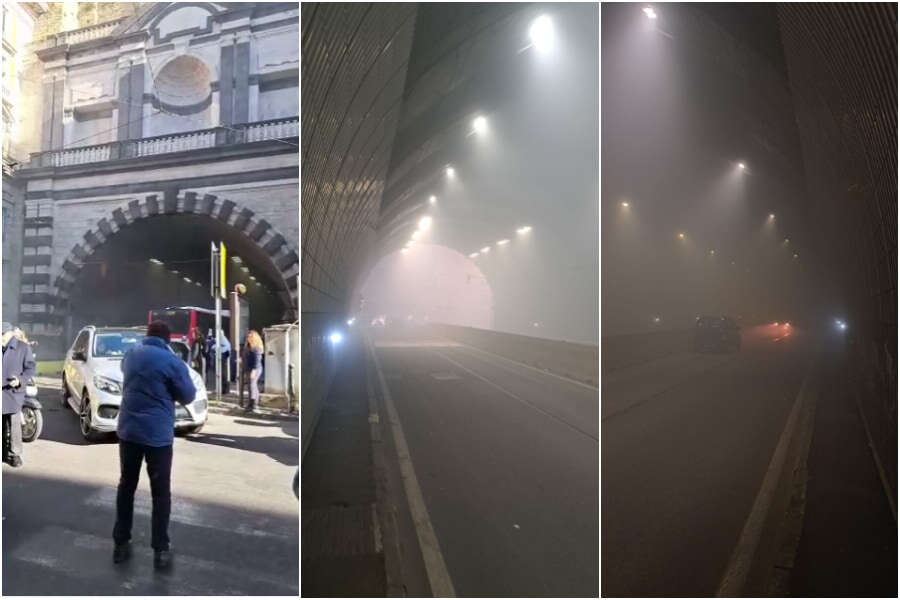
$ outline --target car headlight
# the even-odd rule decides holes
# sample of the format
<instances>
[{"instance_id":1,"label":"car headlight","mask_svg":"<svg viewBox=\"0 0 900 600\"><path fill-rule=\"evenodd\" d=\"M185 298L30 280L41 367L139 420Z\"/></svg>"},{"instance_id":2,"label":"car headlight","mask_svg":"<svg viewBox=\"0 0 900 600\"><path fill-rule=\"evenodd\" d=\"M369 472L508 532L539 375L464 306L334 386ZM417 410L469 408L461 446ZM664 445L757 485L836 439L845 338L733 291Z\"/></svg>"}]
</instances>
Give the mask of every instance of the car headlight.
<instances>
[{"instance_id":1,"label":"car headlight","mask_svg":"<svg viewBox=\"0 0 900 600\"><path fill-rule=\"evenodd\" d=\"M191 405L196 412L201 412L207 409L207 400L205 396L198 395L194 401Z\"/></svg>"},{"instance_id":2,"label":"car headlight","mask_svg":"<svg viewBox=\"0 0 900 600\"><path fill-rule=\"evenodd\" d=\"M94 386L99 390L110 394L119 395L121 394L121 384L115 380L99 375L95 375L93 379Z\"/></svg>"}]
</instances>

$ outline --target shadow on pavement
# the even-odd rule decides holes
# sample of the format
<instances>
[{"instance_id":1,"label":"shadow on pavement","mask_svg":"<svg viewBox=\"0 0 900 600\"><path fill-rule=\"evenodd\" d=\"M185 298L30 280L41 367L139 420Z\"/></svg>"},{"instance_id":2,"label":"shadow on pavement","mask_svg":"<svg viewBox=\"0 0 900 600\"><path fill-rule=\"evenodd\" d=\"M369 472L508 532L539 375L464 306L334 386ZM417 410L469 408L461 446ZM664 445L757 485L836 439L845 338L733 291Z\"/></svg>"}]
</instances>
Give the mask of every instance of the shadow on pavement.
<instances>
[{"instance_id":1,"label":"shadow on pavement","mask_svg":"<svg viewBox=\"0 0 900 600\"><path fill-rule=\"evenodd\" d=\"M207 444L239 449L244 451L262 453L285 465L298 466L298 446L299 442L295 439L287 439L280 437L269 436L263 437L256 437L228 434L213 434L200 433L190 435L185 438L188 442Z\"/></svg>"},{"instance_id":2,"label":"shadow on pavement","mask_svg":"<svg viewBox=\"0 0 900 600\"><path fill-rule=\"evenodd\" d=\"M46 399L40 398L42 405L42 412L44 416L44 425L39 439L73 445L83 446L88 444L81 434L79 427L79 418L72 409L61 407L57 398ZM99 441L93 444L117 444L116 434L112 433L105 436ZM27 456L27 443L25 450Z\"/></svg>"},{"instance_id":3,"label":"shadow on pavement","mask_svg":"<svg viewBox=\"0 0 900 600\"><path fill-rule=\"evenodd\" d=\"M295 438L299 438L299 424L298 420L284 420L276 422L255 421L246 419L235 419L233 423L237 424L264 427L280 427L282 432L287 435Z\"/></svg>"},{"instance_id":4,"label":"shadow on pavement","mask_svg":"<svg viewBox=\"0 0 900 600\"><path fill-rule=\"evenodd\" d=\"M3 467L3 475L2 594L14 595L299 595L297 518L178 497L175 481L170 531L174 563L173 571L166 574L154 572L150 544L149 492L139 489L136 500L132 543L134 555L126 565L113 565L111 532L115 516L115 488L37 476Z\"/></svg>"}]
</instances>

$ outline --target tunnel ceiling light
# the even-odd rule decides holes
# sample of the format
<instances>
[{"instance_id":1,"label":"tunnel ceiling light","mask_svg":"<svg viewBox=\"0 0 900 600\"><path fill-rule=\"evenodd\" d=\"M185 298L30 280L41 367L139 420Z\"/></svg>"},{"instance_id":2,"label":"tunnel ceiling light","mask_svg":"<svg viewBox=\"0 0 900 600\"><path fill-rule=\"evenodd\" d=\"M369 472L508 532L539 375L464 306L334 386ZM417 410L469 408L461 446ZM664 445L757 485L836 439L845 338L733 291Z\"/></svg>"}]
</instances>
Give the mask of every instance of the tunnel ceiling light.
<instances>
[{"instance_id":1,"label":"tunnel ceiling light","mask_svg":"<svg viewBox=\"0 0 900 600\"><path fill-rule=\"evenodd\" d=\"M487 119L483 116L479 116L474 119L472 124L473 130L476 134L482 135L487 132Z\"/></svg>"},{"instance_id":2,"label":"tunnel ceiling light","mask_svg":"<svg viewBox=\"0 0 900 600\"><path fill-rule=\"evenodd\" d=\"M178 270L171 270L170 272L176 275L179 275L180 274Z\"/></svg>"},{"instance_id":3,"label":"tunnel ceiling light","mask_svg":"<svg viewBox=\"0 0 900 600\"><path fill-rule=\"evenodd\" d=\"M642 11L648 19L655 19L657 18L657 14L653 8L648 6L643 8Z\"/></svg>"},{"instance_id":4,"label":"tunnel ceiling light","mask_svg":"<svg viewBox=\"0 0 900 600\"><path fill-rule=\"evenodd\" d=\"M427 231L431 226L433 219L429 216L424 216L419 220L418 225L419 230L423 231Z\"/></svg>"},{"instance_id":5,"label":"tunnel ceiling light","mask_svg":"<svg viewBox=\"0 0 900 600\"><path fill-rule=\"evenodd\" d=\"M627 208L630 206L629 202L625 201L624 201L620 203L623 208Z\"/></svg>"},{"instance_id":6,"label":"tunnel ceiling light","mask_svg":"<svg viewBox=\"0 0 900 600\"><path fill-rule=\"evenodd\" d=\"M437 200L436 196L432 195L429 198L429 203L433 205L435 204Z\"/></svg>"},{"instance_id":7,"label":"tunnel ceiling light","mask_svg":"<svg viewBox=\"0 0 900 600\"><path fill-rule=\"evenodd\" d=\"M195 282L195 284L197 287L202 287L202 284L199 281Z\"/></svg>"},{"instance_id":8,"label":"tunnel ceiling light","mask_svg":"<svg viewBox=\"0 0 900 600\"><path fill-rule=\"evenodd\" d=\"M517 234L525 234L531 231L532 227L530 226L522 226L516 230Z\"/></svg>"},{"instance_id":9,"label":"tunnel ceiling light","mask_svg":"<svg viewBox=\"0 0 900 600\"><path fill-rule=\"evenodd\" d=\"M488 246L481 248L480 252L484 254L489 253L491 249L489 246Z\"/></svg>"},{"instance_id":10,"label":"tunnel ceiling light","mask_svg":"<svg viewBox=\"0 0 900 600\"><path fill-rule=\"evenodd\" d=\"M399 251L404 254L406 254L407 253L409 249L406 247L405 247Z\"/></svg>"},{"instance_id":11,"label":"tunnel ceiling light","mask_svg":"<svg viewBox=\"0 0 900 600\"><path fill-rule=\"evenodd\" d=\"M255 276L251 275L250 274L249 279L252 281L256 281L256 280Z\"/></svg>"},{"instance_id":12,"label":"tunnel ceiling light","mask_svg":"<svg viewBox=\"0 0 900 600\"><path fill-rule=\"evenodd\" d=\"M188 277L184 276L186 277L183 277L183 280L188 283L192 283L192 280Z\"/></svg>"},{"instance_id":13,"label":"tunnel ceiling light","mask_svg":"<svg viewBox=\"0 0 900 600\"><path fill-rule=\"evenodd\" d=\"M479 256L479 252L474 252L470 254L469 255L470 258L474 258L478 256Z\"/></svg>"},{"instance_id":14,"label":"tunnel ceiling light","mask_svg":"<svg viewBox=\"0 0 900 600\"><path fill-rule=\"evenodd\" d=\"M660 322L660 318L661 317L657 316L653 318L654 323L658 323Z\"/></svg>"},{"instance_id":15,"label":"tunnel ceiling light","mask_svg":"<svg viewBox=\"0 0 900 600\"><path fill-rule=\"evenodd\" d=\"M163 262L159 260L154 258L150 258L149 261L150 262L157 265L162 265L163 263Z\"/></svg>"},{"instance_id":16,"label":"tunnel ceiling light","mask_svg":"<svg viewBox=\"0 0 900 600\"><path fill-rule=\"evenodd\" d=\"M553 25L551 19L545 15L541 15L534 20L531 25L529 31L529 36L532 45L539 53L548 53L553 49L554 41L554 34Z\"/></svg>"},{"instance_id":17,"label":"tunnel ceiling light","mask_svg":"<svg viewBox=\"0 0 900 600\"><path fill-rule=\"evenodd\" d=\"M244 273L249 273L249 268L246 266L242 266L241 269Z\"/></svg>"},{"instance_id":18,"label":"tunnel ceiling light","mask_svg":"<svg viewBox=\"0 0 900 600\"><path fill-rule=\"evenodd\" d=\"M418 240L421 235L422 231L418 230L414 232L413 233L411 237L412 240Z\"/></svg>"},{"instance_id":19,"label":"tunnel ceiling light","mask_svg":"<svg viewBox=\"0 0 900 600\"><path fill-rule=\"evenodd\" d=\"M242 264L242 260L239 256L235 255L231 257L231 259L232 261L237 264Z\"/></svg>"},{"instance_id":20,"label":"tunnel ceiling light","mask_svg":"<svg viewBox=\"0 0 900 600\"><path fill-rule=\"evenodd\" d=\"M746 167L744 163L743 162L739 162L741 163L738 163L738 167L742 170L744 170Z\"/></svg>"},{"instance_id":21,"label":"tunnel ceiling light","mask_svg":"<svg viewBox=\"0 0 900 600\"><path fill-rule=\"evenodd\" d=\"M329 339L330 340L332 344L338 344L342 341L343 337L341 333L336 331L330 334Z\"/></svg>"},{"instance_id":22,"label":"tunnel ceiling light","mask_svg":"<svg viewBox=\"0 0 900 600\"><path fill-rule=\"evenodd\" d=\"M768 216L768 218L770 221L775 219L775 215L772 213L771 212Z\"/></svg>"},{"instance_id":23,"label":"tunnel ceiling light","mask_svg":"<svg viewBox=\"0 0 900 600\"><path fill-rule=\"evenodd\" d=\"M798 258L798 254L796 253L794 253L793 256L794 259L797 259Z\"/></svg>"},{"instance_id":24,"label":"tunnel ceiling light","mask_svg":"<svg viewBox=\"0 0 900 600\"><path fill-rule=\"evenodd\" d=\"M503 239L496 242L497 246L502 246L508 244L510 240L508 239Z\"/></svg>"},{"instance_id":25,"label":"tunnel ceiling light","mask_svg":"<svg viewBox=\"0 0 900 600\"><path fill-rule=\"evenodd\" d=\"M683 232L679 232L678 235L679 239L684 240L685 238L685 234Z\"/></svg>"},{"instance_id":26,"label":"tunnel ceiling light","mask_svg":"<svg viewBox=\"0 0 900 600\"><path fill-rule=\"evenodd\" d=\"M710 255L714 255L715 254L715 250L714 249L710 249L709 253Z\"/></svg>"},{"instance_id":27,"label":"tunnel ceiling light","mask_svg":"<svg viewBox=\"0 0 900 600\"><path fill-rule=\"evenodd\" d=\"M445 169L445 173L448 178L453 178L455 175L455 171L453 167L448 165Z\"/></svg>"},{"instance_id":28,"label":"tunnel ceiling light","mask_svg":"<svg viewBox=\"0 0 900 600\"><path fill-rule=\"evenodd\" d=\"M785 244L788 244L789 242L789 238L785 238L784 241Z\"/></svg>"}]
</instances>

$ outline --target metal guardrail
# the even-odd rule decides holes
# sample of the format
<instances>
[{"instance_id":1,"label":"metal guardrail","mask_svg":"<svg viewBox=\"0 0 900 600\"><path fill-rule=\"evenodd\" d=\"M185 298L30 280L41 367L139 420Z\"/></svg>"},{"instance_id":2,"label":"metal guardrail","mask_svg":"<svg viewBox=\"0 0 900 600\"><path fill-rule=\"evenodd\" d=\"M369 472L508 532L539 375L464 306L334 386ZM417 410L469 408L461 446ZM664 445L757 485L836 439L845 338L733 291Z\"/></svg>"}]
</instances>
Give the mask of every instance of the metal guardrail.
<instances>
[{"instance_id":1,"label":"metal guardrail","mask_svg":"<svg viewBox=\"0 0 900 600\"><path fill-rule=\"evenodd\" d=\"M50 167L59 167L94 163L120 159L142 157L221 146L281 139L299 136L299 117L284 118L237 125L230 127L220 127L174 134L129 140L121 140L109 143L36 153L32 153L27 168Z\"/></svg>"}]
</instances>

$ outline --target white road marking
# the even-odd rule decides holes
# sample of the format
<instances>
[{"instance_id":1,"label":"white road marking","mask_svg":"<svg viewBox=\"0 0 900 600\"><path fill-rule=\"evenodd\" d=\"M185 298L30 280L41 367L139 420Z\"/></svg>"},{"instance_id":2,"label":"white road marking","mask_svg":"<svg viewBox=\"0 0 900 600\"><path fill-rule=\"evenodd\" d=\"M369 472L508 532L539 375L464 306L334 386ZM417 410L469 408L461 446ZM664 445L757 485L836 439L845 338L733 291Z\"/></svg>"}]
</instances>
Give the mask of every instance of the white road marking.
<instances>
[{"instance_id":1,"label":"white road marking","mask_svg":"<svg viewBox=\"0 0 900 600\"><path fill-rule=\"evenodd\" d=\"M597 437L571 424L557 416L518 396L463 365L449 357L439 352L431 350L436 354L460 368L481 380L508 396L566 426L571 429L596 441L599 441Z\"/></svg>"},{"instance_id":2,"label":"white road marking","mask_svg":"<svg viewBox=\"0 0 900 600\"><path fill-rule=\"evenodd\" d=\"M740 595L746 582L777 487L778 481L784 468L789 446L799 422L801 409L811 375L811 368L809 368L794 402L790 413L779 439L754 502L728 564L715 593L716 597L734 597Z\"/></svg>"},{"instance_id":3,"label":"white road marking","mask_svg":"<svg viewBox=\"0 0 900 600\"><path fill-rule=\"evenodd\" d=\"M525 363L518 361L487 351L465 344L457 344L457 345L492 356L499 359L521 366L544 375L548 375L575 385L586 388L590 390L599 392L599 388L552 372L547 370L541 369ZM599 371L599 362L598 364L598 373Z\"/></svg>"},{"instance_id":4,"label":"white road marking","mask_svg":"<svg viewBox=\"0 0 900 600\"><path fill-rule=\"evenodd\" d=\"M377 505L372 502L371 507L373 527L374 549L376 554L382 553L383 549L382 535L381 533L380 524L377 512Z\"/></svg>"},{"instance_id":5,"label":"white road marking","mask_svg":"<svg viewBox=\"0 0 900 600\"><path fill-rule=\"evenodd\" d=\"M268 537L289 540L297 539L294 535L277 533L273 531L259 530L244 523L222 522L209 518L207 513L194 504L173 496L171 500L171 506L170 521L187 525L232 532L253 537ZM115 509L117 488L104 487L85 499L85 505ZM135 493L134 513L150 518L152 514L152 501L148 493L139 489Z\"/></svg>"},{"instance_id":6,"label":"white road marking","mask_svg":"<svg viewBox=\"0 0 900 600\"><path fill-rule=\"evenodd\" d=\"M545 375L549 375L566 382L576 384L595 393L599 393L598 389L564 377L557 375L553 373L532 367L524 363L507 359L501 356L486 352L470 346L465 347L490 356L518 366L525 367L532 371ZM544 383L538 378L527 375L521 371L516 369L491 360L476 353L467 354L467 355L500 369L532 382L539 383Z\"/></svg>"},{"instance_id":7,"label":"white road marking","mask_svg":"<svg viewBox=\"0 0 900 600\"><path fill-rule=\"evenodd\" d=\"M420 489L404 433L376 353L371 341L367 340L367 345L373 359L381 389L396 448L400 470L413 522L421 550L433 597L455 597L456 593L449 574Z\"/></svg>"}]
</instances>

